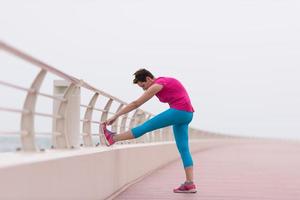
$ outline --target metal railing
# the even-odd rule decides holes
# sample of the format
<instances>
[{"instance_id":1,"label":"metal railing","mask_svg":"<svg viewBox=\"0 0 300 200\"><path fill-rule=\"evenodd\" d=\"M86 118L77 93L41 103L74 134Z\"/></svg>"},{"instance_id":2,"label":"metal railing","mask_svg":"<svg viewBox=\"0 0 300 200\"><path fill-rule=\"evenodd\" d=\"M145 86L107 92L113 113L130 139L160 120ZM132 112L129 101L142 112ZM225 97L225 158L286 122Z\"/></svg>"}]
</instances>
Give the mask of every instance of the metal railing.
<instances>
[{"instance_id":1,"label":"metal railing","mask_svg":"<svg viewBox=\"0 0 300 200\"><path fill-rule=\"evenodd\" d=\"M79 146L90 147L101 146L105 144L101 133L100 124L107 119L109 115L114 114L124 107L127 103L105 92L94 87L82 80L67 74L29 55L5 43L0 41L0 50L1 50L31 64L39 69L39 71L31 82L31 86L28 88L13 83L0 80L0 86L6 87L25 92L26 96L21 109L9 107L0 107L0 112L20 113L21 122L19 127L19 131L8 131L0 130L0 135L16 135L20 136L21 146L17 149L25 151L40 151L36 144L36 135L51 135L52 139L52 148L67 149L75 148ZM92 96L87 104L79 104L80 109L84 109L84 116L79 119L78 123L82 123L80 134L76 133L69 127L73 125L74 121L70 121L70 116L78 114L70 112L69 106L80 89L84 89L90 92ZM136 110L117 119L112 126L112 130L118 132L122 132L150 118L153 114L137 108ZM39 92L47 74L51 73L66 82L66 88L62 96L58 96L54 94ZM142 137L134 140L120 143L137 143L169 141L174 140L169 127L163 129L154 131L150 134L146 134ZM36 112L37 101L39 96L51 99L56 103L56 109L51 113ZM46 117L52 119L53 127L51 132L38 133L35 129L35 119L37 116ZM190 128L190 138L195 139L209 135L213 134ZM98 100L104 98L106 99L103 109L96 106ZM80 144L72 142L73 138L81 136L82 141ZM96 111L101 113L100 119L94 119L93 115ZM98 126L98 133L92 132L92 125ZM112 111L111 107L113 103L118 105L116 111ZM95 142L92 138L96 136L99 136L99 143Z\"/></svg>"}]
</instances>

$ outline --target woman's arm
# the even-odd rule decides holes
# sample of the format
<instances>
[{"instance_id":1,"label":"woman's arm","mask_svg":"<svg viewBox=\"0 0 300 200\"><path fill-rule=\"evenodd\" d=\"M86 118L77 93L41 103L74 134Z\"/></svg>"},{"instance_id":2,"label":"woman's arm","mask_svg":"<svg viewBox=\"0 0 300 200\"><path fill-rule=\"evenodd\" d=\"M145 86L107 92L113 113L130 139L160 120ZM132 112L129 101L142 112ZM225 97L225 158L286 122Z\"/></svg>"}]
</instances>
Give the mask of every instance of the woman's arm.
<instances>
[{"instance_id":1,"label":"woman's arm","mask_svg":"<svg viewBox=\"0 0 300 200\"><path fill-rule=\"evenodd\" d=\"M150 99L163 88L163 86L159 84L154 84L148 88L143 94L143 95L139 97L139 98L132 102L127 105L118 112L112 117L105 122L108 125L112 124L118 117L127 113L139 107Z\"/></svg>"}]
</instances>

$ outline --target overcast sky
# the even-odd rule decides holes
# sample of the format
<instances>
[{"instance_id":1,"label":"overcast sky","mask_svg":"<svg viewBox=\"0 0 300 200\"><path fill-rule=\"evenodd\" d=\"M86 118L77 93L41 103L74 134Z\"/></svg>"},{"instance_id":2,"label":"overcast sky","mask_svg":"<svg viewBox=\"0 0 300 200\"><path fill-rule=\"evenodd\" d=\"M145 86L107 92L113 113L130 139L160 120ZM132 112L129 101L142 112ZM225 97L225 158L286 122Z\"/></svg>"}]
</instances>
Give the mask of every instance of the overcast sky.
<instances>
[{"instance_id":1,"label":"overcast sky","mask_svg":"<svg viewBox=\"0 0 300 200\"><path fill-rule=\"evenodd\" d=\"M138 68L146 67L156 76L172 76L180 79L190 94L196 112L191 125L196 128L228 134L288 138L300 138L300 33L300 4L298 0L207 0L203 1L153 0L114 0L110 1L98 0L55 0L47 1L29 0L25 1L9 0L0 0L0 39L27 52L67 73L82 79L100 89L129 102L136 99L143 92L132 83L132 75ZM21 70L15 74L14 63L7 61L5 55L0 55L1 75L4 70L15 77L9 79L28 82L27 70ZM141 107L153 113L158 113L169 107L154 98ZM9 78L0 75L0 80ZM3 100L0 106L6 106Z\"/></svg>"}]
</instances>

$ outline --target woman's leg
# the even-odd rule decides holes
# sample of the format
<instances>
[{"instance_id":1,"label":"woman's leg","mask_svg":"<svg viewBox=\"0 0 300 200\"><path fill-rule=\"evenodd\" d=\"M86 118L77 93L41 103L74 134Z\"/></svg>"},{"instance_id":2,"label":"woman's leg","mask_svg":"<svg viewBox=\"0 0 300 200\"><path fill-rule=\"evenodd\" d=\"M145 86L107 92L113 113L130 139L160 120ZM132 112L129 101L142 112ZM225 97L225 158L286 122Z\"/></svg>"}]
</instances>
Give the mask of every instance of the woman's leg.
<instances>
[{"instance_id":1,"label":"woman's leg","mask_svg":"<svg viewBox=\"0 0 300 200\"><path fill-rule=\"evenodd\" d=\"M132 134L134 138L137 138L143 135L148 132L176 124L181 123L182 119L181 117L176 117L178 116L177 113L182 111L180 111L173 109L169 109L159 114L148 120L142 124L132 129L131 130Z\"/></svg>"},{"instance_id":2,"label":"woman's leg","mask_svg":"<svg viewBox=\"0 0 300 200\"><path fill-rule=\"evenodd\" d=\"M168 119L172 117L172 110L169 109L148 120L142 124L132 129L122 133L114 135L112 139L116 142L126 140L134 139L139 137L148 132L164 127L172 125L172 120Z\"/></svg>"},{"instance_id":3,"label":"woman's leg","mask_svg":"<svg viewBox=\"0 0 300 200\"><path fill-rule=\"evenodd\" d=\"M186 182L193 182L194 178L193 170L193 166L188 167L184 168L186 177Z\"/></svg>"},{"instance_id":4,"label":"woman's leg","mask_svg":"<svg viewBox=\"0 0 300 200\"><path fill-rule=\"evenodd\" d=\"M113 136L113 140L116 142L126 140L134 139L134 137L131 130L129 130L125 132L120 134L116 134Z\"/></svg>"},{"instance_id":5,"label":"woman's leg","mask_svg":"<svg viewBox=\"0 0 300 200\"><path fill-rule=\"evenodd\" d=\"M161 128L172 125L174 124L176 120L173 119L174 114L175 113L173 112L177 110L169 109L165 111L148 120L142 124L134 128L123 133L117 134L113 136L113 140L116 142L126 140L134 139L139 137L143 135L148 132Z\"/></svg>"},{"instance_id":6,"label":"woman's leg","mask_svg":"<svg viewBox=\"0 0 300 200\"><path fill-rule=\"evenodd\" d=\"M119 141L133 139L137 138L143 135L148 132L161 128L169 126L176 124L180 124L189 122L191 120L192 114L192 113L181 111L174 109L169 109L159 114L148 120L142 124L134 128L123 133L117 134L113 136L114 141Z\"/></svg>"},{"instance_id":7,"label":"woman's leg","mask_svg":"<svg viewBox=\"0 0 300 200\"><path fill-rule=\"evenodd\" d=\"M183 164L185 171L186 177L186 181L189 182L193 182L193 161L189 150L188 135L188 124L183 124L181 125L174 125L173 128L174 135L177 147L179 152L182 159Z\"/></svg>"}]
</instances>

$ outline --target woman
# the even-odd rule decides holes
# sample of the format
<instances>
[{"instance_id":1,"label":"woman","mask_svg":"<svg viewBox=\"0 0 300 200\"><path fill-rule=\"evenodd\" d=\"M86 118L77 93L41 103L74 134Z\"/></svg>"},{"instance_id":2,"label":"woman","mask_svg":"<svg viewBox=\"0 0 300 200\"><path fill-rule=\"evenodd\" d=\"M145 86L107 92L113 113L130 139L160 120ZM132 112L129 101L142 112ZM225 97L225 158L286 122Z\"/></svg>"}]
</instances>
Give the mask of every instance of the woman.
<instances>
[{"instance_id":1,"label":"woman","mask_svg":"<svg viewBox=\"0 0 300 200\"><path fill-rule=\"evenodd\" d=\"M192 119L194 110L189 97L185 89L179 81L173 78L167 77L163 77L155 78L152 73L145 69L140 69L134 73L135 79L132 81L145 91L143 95L136 100L127 105L112 117L105 121L102 125L103 132L105 136L107 145L109 146L119 141L133 139L137 138L148 132L172 125L175 139L177 147L181 156L186 176L186 181L179 187L173 190L175 193L196 193L196 187L193 181L193 161L189 150L188 137L188 126ZM160 101L169 104L170 108L145 122L144 123L121 134L116 134L111 132L106 129L106 125L111 125L118 117L127 113L137 108L153 97L155 94Z\"/></svg>"}]
</instances>

